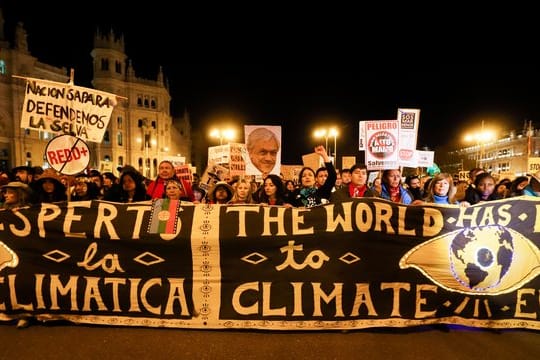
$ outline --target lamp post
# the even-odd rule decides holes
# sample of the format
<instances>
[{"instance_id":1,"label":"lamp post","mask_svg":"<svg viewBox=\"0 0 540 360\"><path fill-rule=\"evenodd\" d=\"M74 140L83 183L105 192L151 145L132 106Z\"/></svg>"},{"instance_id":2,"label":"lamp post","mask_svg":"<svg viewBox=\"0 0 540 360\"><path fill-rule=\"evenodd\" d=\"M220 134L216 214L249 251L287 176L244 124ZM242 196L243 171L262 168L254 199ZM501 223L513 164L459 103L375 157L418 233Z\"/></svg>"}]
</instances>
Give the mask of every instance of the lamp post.
<instances>
[{"instance_id":1,"label":"lamp post","mask_svg":"<svg viewBox=\"0 0 540 360\"><path fill-rule=\"evenodd\" d=\"M337 169L337 137L339 133L335 127L333 127L328 129L324 128L323 128L315 130L314 135L315 138L325 138L325 148L331 157L332 155L334 159L334 165ZM334 141L333 153L328 147L328 139L329 137L333 137Z\"/></svg>"},{"instance_id":2,"label":"lamp post","mask_svg":"<svg viewBox=\"0 0 540 360\"><path fill-rule=\"evenodd\" d=\"M234 129L229 129L231 128L225 129L221 129L215 128L210 131L210 137L219 139L220 143L220 146L223 145L223 142L224 138L227 142L227 143L236 138L236 133Z\"/></svg>"},{"instance_id":3,"label":"lamp post","mask_svg":"<svg viewBox=\"0 0 540 360\"><path fill-rule=\"evenodd\" d=\"M484 121L482 119L481 127L481 131L472 133L465 135L465 142L475 142L477 147L477 153L476 166L482 168L483 168L484 147L487 143L495 138L495 133L492 131L484 129Z\"/></svg>"}]
</instances>

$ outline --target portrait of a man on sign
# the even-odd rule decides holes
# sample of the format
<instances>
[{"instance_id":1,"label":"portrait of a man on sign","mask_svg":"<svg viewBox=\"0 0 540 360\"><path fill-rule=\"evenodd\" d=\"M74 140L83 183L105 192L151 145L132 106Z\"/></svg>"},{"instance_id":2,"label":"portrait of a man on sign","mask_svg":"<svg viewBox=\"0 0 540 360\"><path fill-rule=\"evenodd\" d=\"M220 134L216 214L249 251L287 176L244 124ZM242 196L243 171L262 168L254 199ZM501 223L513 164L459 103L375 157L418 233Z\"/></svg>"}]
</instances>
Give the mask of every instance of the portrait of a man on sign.
<instances>
[{"instance_id":1,"label":"portrait of a man on sign","mask_svg":"<svg viewBox=\"0 0 540 360\"><path fill-rule=\"evenodd\" d=\"M245 126L245 139L247 156L245 157L246 175L262 175L263 178L270 174L275 174L279 176L281 164L281 126L250 126Z\"/></svg>"}]
</instances>

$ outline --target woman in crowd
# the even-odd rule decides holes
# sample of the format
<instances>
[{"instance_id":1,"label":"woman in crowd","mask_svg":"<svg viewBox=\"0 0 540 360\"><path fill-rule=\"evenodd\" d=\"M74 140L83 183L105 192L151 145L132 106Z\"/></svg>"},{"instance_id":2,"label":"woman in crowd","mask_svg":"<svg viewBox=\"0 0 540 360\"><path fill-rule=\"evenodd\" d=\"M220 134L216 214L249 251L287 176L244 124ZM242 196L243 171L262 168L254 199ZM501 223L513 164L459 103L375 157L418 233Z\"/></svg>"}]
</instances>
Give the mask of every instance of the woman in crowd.
<instances>
[{"instance_id":1,"label":"woman in crowd","mask_svg":"<svg viewBox=\"0 0 540 360\"><path fill-rule=\"evenodd\" d=\"M293 206L285 201L285 196L283 182L279 176L274 174L269 174L264 180L262 188L260 195L259 203L269 205L282 205L290 207Z\"/></svg>"},{"instance_id":2,"label":"woman in crowd","mask_svg":"<svg viewBox=\"0 0 540 360\"><path fill-rule=\"evenodd\" d=\"M529 178L526 176L519 176L513 180L510 186L510 196L512 197L524 195L524 190L529 184Z\"/></svg>"},{"instance_id":3,"label":"woman in crowd","mask_svg":"<svg viewBox=\"0 0 540 360\"><path fill-rule=\"evenodd\" d=\"M53 168L49 168L44 170L44 171L40 177L35 183L35 203L52 203L56 202L67 201L67 195L66 188L62 182L60 177Z\"/></svg>"},{"instance_id":4,"label":"woman in crowd","mask_svg":"<svg viewBox=\"0 0 540 360\"><path fill-rule=\"evenodd\" d=\"M1 186L2 193L4 198L2 206L2 209L11 210L16 210L23 207L31 205L30 200L31 192L31 188L26 184L19 181L13 181L15 182L10 182L6 185Z\"/></svg>"},{"instance_id":5,"label":"woman in crowd","mask_svg":"<svg viewBox=\"0 0 540 360\"><path fill-rule=\"evenodd\" d=\"M423 189L421 186L421 181L419 176L417 175L409 175L408 177L407 175L405 182L407 186L407 188L412 195L413 196L413 200L422 200L424 197Z\"/></svg>"},{"instance_id":6,"label":"woman in crowd","mask_svg":"<svg viewBox=\"0 0 540 360\"><path fill-rule=\"evenodd\" d=\"M456 195L456 188L454 185L453 178L450 174L446 173L436 173L432 178L429 184L424 201L418 200L413 201L413 204L420 204L424 202L430 203L443 204L448 204L466 206L470 205L468 202L464 201L461 202L457 200Z\"/></svg>"},{"instance_id":7,"label":"woman in crowd","mask_svg":"<svg viewBox=\"0 0 540 360\"><path fill-rule=\"evenodd\" d=\"M134 169L128 169L123 171L119 179L120 189L116 192L109 192L105 200L124 203L129 203L148 200L152 198L146 193L146 188L143 176L139 172Z\"/></svg>"},{"instance_id":8,"label":"woman in crowd","mask_svg":"<svg viewBox=\"0 0 540 360\"><path fill-rule=\"evenodd\" d=\"M255 203L252 196L250 182L244 178L240 178L236 180L234 188L234 193L232 198L229 202L229 204L251 204Z\"/></svg>"},{"instance_id":9,"label":"woman in crowd","mask_svg":"<svg viewBox=\"0 0 540 360\"><path fill-rule=\"evenodd\" d=\"M208 198L210 204L221 204L223 205L228 203L232 198L234 193L234 189L225 181L218 181L212 188L209 192L209 200Z\"/></svg>"},{"instance_id":10,"label":"woman in crowd","mask_svg":"<svg viewBox=\"0 0 540 360\"><path fill-rule=\"evenodd\" d=\"M177 180L173 179L169 179L166 184L165 189L165 198L172 200L181 200L182 195L183 197L183 192L181 183Z\"/></svg>"},{"instance_id":11,"label":"woman in crowd","mask_svg":"<svg viewBox=\"0 0 540 360\"><path fill-rule=\"evenodd\" d=\"M382 176L381 192L380 197L391 201L396 203L407 204L411 204L413 200L412 194L402 185L401 180L401 171L397 169L390 169L388 170L384 170Z\"/></svg>"},{"instance_id":12,"label":"woman in crowd","mask_svg":"<svg viewBox=\"0 0 540 360\"><path fill-rule=\"evenodd\" d=\"M376 196L380 197L382 190L382 181L381 177L376 177L373 181L373 183L370 189L376 194Z\"/></svg>"},{"instance_id":13,"label":"woman in crowd","mask_svg":"<svg viewBox=\"0 0 540 360\"><path fill-rule=\"evenodd\" d=\"M193 197L193 201L191 201L195 204L205 203L206 201L206 191L197 185L196 185L192 187Z\"/></svg>"},{"instance_id":14,"label":"woman in crowd","mask_svg":"<svg viewBox=\"0 0 540 360\"><path fill-rule=\"evenodd\" d=\"M332 190L334 186L336 178L336 173L334 167L329 158L324 146L320 145L315 148L315 152L321 156L328 172L328 177L322 186L318 187L316 185L315 174L314 170L308 167L301 168L299 175L300 186L295 191L292 205L296 207L311 207L327 203L331 196Z\"/></svg>"},{"instance_id":15,"label":"woman in crowd","mask_svg":"<svg viewBox=\"0 0 540 360\"><path fill-rule=\"evenodd\" d=\"M80 201L95 200L99 198L100 192L98 186L87 178L83 176L78 176L75 181L74 190L70 200L73 201Z\"/></svg>"},{"instance_id":16,"label":"woman in crowd","mask_svg":"<svg viewBox=\"0 0 540 360\"><path fill-rule=\"evenodd\" d=\"M483 172L476 176L474 184L474 191L468 192L466 200L469 204L473 205L477 203L482 202L496 200L500 198L495 189L495 179L489 173Z\"/></svg>"},{"instance_id":17,"label":"woman in crowd","mask_svg":"<svg viewBox=\"0 0 540 360\"><path fill-rule=\"evenodd\" d=\"M292 203L292 199L294 199L294 197L293 197L296 187L293 181L291 180L287 180L284 185L285 185L285 202L290 203Z\"/></svg>"}]
</instances>

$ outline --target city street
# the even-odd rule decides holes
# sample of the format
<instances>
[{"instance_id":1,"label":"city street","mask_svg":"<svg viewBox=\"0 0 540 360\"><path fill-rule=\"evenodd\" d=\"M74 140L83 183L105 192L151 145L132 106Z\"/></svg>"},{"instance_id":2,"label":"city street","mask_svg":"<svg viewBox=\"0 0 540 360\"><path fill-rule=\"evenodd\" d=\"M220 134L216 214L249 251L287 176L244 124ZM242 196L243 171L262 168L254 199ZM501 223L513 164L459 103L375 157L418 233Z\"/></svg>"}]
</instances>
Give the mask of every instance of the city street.
<instances>
[{"instance_id":1,"label":"city street","mask_svg":"<svg viewBox=\"0 0 540 360\"><path fill-rule=\"evenodd\" d=\"M466 328L428 327L400 329L371 329L343 332L274 332L260 331L167 329L76 325L64 322L33 324L29 328L19 329L13 323L2 322L0 326L0 359L140 359L339 359L435 359L439 360L450 359L501 359L510 360L537 359L540 352L540 333L529 330L485 330Z\"/></svg>"}]
</instances>

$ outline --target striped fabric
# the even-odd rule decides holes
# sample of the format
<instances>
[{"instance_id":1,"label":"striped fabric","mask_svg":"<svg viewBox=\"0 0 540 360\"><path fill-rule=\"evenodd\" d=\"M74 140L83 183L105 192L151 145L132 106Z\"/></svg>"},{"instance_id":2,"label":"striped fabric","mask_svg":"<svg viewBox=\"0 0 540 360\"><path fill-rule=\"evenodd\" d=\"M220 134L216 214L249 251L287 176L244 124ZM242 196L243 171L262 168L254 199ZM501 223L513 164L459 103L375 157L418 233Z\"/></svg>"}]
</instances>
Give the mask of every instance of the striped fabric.
<instances>
[{"instance_id":1,"label":"striped fabric","mask_svg":"<svg viewBox=\"0 0 540 360\"><path fill-rule=\"evenodd\" d=\"M151 216L148 231L150 233L157 233L174 234L176 230L177 221L181 203L181 200L159 199L153 201Z\"/></svg>"}]
</instances>

